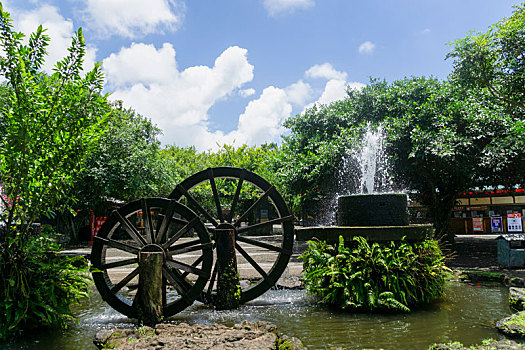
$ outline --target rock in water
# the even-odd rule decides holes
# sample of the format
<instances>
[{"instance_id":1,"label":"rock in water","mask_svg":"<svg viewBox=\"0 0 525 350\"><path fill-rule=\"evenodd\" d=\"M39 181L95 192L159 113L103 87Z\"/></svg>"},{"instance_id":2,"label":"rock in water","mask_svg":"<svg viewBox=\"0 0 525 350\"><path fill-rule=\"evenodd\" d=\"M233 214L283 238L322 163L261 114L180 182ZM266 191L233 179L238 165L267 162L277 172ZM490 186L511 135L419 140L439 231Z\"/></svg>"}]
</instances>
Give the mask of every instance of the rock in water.
<instances>
[{"instance_id":1,"label":"rock in water","mask_svg":"<svg viewBox=\"0 0 525 350\"><path fill-rule=\"evenodd\" d=\"M211 326L201 325L189 325L185 323L175 324L158 324L155 328L145 327L134 329L106 331L97 333L94 340L95 345L100 349L107 348L126 350L137 349L183 349L187 350L208 349L220 350L225 349L246 349L269 350L280 349L299 350L306 349L298 339L285 336L280 334L274 325L264 322L251 322L245 321L241 324L237 324L232 328L216 324Z\"/></svg>"},{"instance_id":2,"label":"rock in water","mask_svg":"<svg viewBox=\"0 0 525 350\"><path fill-rule=\"evenodd\" d=\"M509 293L509 303L511 307L519 311L523 311L525 308L525 288L523 288L511 287Z\"/></svg>"},{"instance_id":3,"label":"rock in water","mask_svg":"<svg viewBox=\"0 0 525 350\"><path fill-rule=\"evenodd\" d=\"M521 338L525 338L525 311L521 311L497 322L496 327L498 330L506 335L513 337Z\"/></svg>"}]
</instances>

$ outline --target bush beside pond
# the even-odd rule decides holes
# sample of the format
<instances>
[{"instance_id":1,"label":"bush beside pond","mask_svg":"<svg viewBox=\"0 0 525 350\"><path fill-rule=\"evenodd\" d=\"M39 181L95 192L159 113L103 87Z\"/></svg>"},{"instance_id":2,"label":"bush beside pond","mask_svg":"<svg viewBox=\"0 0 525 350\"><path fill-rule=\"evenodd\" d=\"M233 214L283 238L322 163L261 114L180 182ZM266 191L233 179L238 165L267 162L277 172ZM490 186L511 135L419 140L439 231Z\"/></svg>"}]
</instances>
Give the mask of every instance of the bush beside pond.
<instances>
[{"instance_id":1,"label":"bush beside pond","mask_svg":"<svg viewBox=\"0 0 525 350\"><path fill-rule=\"evenodd\" d=\"M368 243L364 237L355 237L353 242L347 246L340 235L338 246L333 246L321 241L310 241L307 250L302 254L305 286L308 292L319 298L320 303L326 304L349 310L395 310L408 312L413 307L431 302L434 299L443 295L446 272L443 255L437 241L429 239L421 242L392 241L384 243Z\"/></svg>"}]
</instances>

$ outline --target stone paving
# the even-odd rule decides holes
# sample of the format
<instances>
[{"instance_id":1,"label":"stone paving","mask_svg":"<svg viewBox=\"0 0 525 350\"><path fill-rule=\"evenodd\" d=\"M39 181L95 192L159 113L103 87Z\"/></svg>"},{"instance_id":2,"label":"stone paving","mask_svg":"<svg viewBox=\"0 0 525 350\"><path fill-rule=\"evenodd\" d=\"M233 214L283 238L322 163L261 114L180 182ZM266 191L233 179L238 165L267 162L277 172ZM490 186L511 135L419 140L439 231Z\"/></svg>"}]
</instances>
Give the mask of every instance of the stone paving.
<instances>
[{"instance_id":1,"label":"stone paving","mask_svg":"<svg viewBox=\"0 0 525 350\"><path fill-rule=\"evenodd\" d=\"M525 267L521 268L503 268L497 265L497 242L496 238L500 235L457 235L453 246L446 245L442 248L447 256L446 264L449 268L464 270L478 270L492 272L499 272L514 277L525 278Z\"/></svg>"},{"instance_id":2,"label":"stone paving","mask_svg":"<svg viewBox=\"0 0 525 350\"><path fill-rule=\"evenodd\" d=\"M525 268L504 269L497 265L497 235L460 235L455 237L454 245L443 245L443 249L447 257L446 264L450 268L462 270L477 270L495 272L502 272L513 277L525 278ZM306 242L295 242L292 256L285 271L282 276L281 281L286 285L286 281L293 280L297 281L302 273L302 263L298 256L306 249ZM276 258L276 254L265 249L246 244L240 243L241 245L260 266L268 272ZM242 279L259 279L260 275L243 257L238 254L238 268ZM113 280L119 280L131 272L133 265L111 269L110 276ZM108 252L107 262L122 260L131 257L128 253L111 248ZM178 256L177 259L190 264L198 255L193 252ZM90 253L92 247L86 247L67 251L69 253L86 255ZM256 239L268 242L275 240L275 236L261 236ZM182 243L190 238L182 238ZM132 284L137 282L132 280Z\"/></svg>"},{"instance_id":3,"label":"stone paving","mask_svg":"<svg viewBox=\"0 0 525 350\"><path fill-rule=\"evenodd\" d=\"M268 250L241 242L239 242L242 248L268 273L277 258L277 253ZM297 277L301 275L302 271L302 262L297 258L305 249L307 243L301 242L295 242L293 253L285 271L282 276L284 283L292 277ZM237 253L238 268L241 280L251 280L260 279L261 276L243 256ZM113 268L108 270L111 281L115 284L131 272L137 265L129 265L123 267ZM134 257L129 253L113 248L107 250L106 263L128 259ZM191 252L175 256L177 260L189 264L196 260L200 255L196 252ZM92 247L81 248L63 251L65 253L89 256ZM276 236L257 236L257 240L275 245ZM184 243L194 238L181 238L177 243ZM138 283L138 278L136 278L129 283L133 285Z\"/></svg>"}]
</instances>

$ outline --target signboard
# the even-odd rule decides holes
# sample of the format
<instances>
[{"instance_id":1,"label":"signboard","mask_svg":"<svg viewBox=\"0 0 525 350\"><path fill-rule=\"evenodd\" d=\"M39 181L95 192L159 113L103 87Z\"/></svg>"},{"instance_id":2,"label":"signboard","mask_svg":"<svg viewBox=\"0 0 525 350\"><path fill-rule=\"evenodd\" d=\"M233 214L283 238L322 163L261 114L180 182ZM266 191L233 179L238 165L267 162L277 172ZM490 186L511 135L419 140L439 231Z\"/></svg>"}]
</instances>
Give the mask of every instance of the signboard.
<instances>
[{"instance_id":1,"label":"signboard","mask_svg":"<svg viewBox=\"0 0 525 350\"><path fill-rule=\"evenodd\" d=\"M501 216L496 216L498 217L491 217L491 232L494 233L498 233L503 232L503 221Z\"/></svg>"},{"instance_id":2,"label":"signboard","mask_svg":"<svg viewBox=\"0 0 525 350\"><path fill-rule=\"evenodd\" d=\"M478 232L482 232L484 231L483 222L483 218L472 218L473 224L473 231Z\"/></svg>"},{"instance_id":3,"label":"signboard","mask_svg":"<svg viewBox=\"0 0 525 350\"><path fill-rule=\"evenodd\" d=\"M260 212L260 222L264 222L268 221L268 209L261 209Z\"/></svg>"},{"instance_id":4,"label":"signboard","mask_svg":"<svg viewBox=\"0 0 525 350\"><path fill-rule=\"evenodd\" d=\"M522 222L521 217L521 213L508 213L507 216L507 228L508 232L522 232L523 230Z\"/></svg>"}]
</instances>

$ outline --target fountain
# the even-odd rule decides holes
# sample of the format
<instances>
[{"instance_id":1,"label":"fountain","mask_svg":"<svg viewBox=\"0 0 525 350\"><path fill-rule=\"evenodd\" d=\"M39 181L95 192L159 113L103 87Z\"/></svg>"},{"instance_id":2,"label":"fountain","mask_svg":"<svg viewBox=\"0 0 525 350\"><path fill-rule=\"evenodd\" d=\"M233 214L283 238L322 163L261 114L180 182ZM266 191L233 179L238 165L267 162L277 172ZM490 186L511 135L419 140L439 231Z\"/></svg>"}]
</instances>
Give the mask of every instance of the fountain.
<instances>
[{"instance_id":1,"label":"fountain","mask_svg":"<svg viewBox=\"0 0 525 350\"><path fill-rule=\"evenodd\" d=\"M415 241L422 240L432 233L431 225L410 225L408 217L408 196L403 193L377 193L381 191L387 191L391 189L391 180L386 168L386 161L383 149L383 130L381 126L375 128L368 122L363 139L363 147L357 155L361 173L361 177L358 183L359 187L356 194L337 195L337 226L323 226L296 228L296 239L301 242L315 238L331 243L338 243L338 238L341 234L346 241L351 241L354 236L364 236L370 241L388 241L404 239L408 241Z\"/></svg>"}]
</instances>

